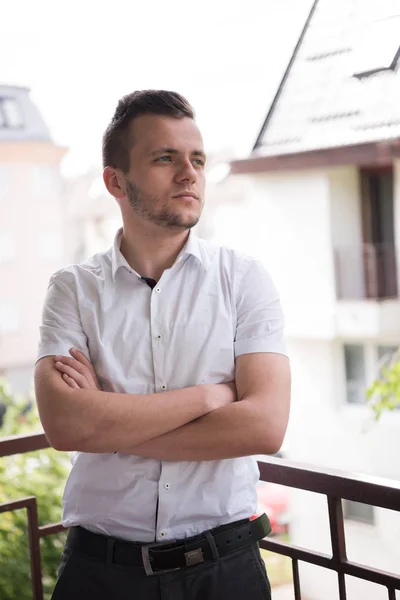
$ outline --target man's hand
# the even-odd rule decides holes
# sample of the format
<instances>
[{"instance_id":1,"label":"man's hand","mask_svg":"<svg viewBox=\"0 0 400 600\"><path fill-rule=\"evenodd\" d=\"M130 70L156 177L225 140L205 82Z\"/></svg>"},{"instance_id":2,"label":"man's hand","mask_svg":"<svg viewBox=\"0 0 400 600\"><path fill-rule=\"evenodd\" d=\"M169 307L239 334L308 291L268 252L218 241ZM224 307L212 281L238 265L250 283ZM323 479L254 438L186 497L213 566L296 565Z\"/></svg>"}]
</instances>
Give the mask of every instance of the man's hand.
<instances>
[{"instance_id":1,"label":"man's hand","mask_svg":"<svg viewBox=\"0 0 400 600\"><path fill-rule=\"evenodd\" d=\"M55 367L62 375L63 380L72 388L77 389L94 389L101 390L99 382L93 366L90 361L86 358L84 354L75 348L71 348L70 351L72 358L65 356L55 356Z\"/></svg>"}]
</instances>

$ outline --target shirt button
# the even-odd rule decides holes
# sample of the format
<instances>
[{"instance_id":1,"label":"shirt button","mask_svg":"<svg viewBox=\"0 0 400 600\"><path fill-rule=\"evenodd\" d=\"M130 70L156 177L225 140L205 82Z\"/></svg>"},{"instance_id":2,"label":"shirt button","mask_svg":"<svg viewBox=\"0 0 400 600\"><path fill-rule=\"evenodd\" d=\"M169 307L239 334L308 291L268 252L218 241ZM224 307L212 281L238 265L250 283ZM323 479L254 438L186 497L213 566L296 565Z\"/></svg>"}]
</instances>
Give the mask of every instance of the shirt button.
<instances>
[{"instance_id":1,"label":"shirt button","mask_svg":"<svg viewBox=\"0 0 400 600\"><path fill-rule=\"evenodd\" d=\"M161 290L158 286L156 289L155 287L155 292L158 293L160 293Z\"/></svg>"},{"instance_id":2,"label":"shirt button","mask_svg":"<svg viewBox=\"0 0 400 600\"><path fill-rule=\"evenodd\" d=\"M170 485L169 483L165 483L164 486L165 489L168 490L170 489Z\"/></svg>"},{"instance_id":3,"label":"shirt button","mask_svg":"<svg viewBox=\"0 0 400 600\"><path fill-rule=\"evenodd\" d=\"M156 336L159 341L161 339L161 335L158 335Z\"/></svg>"},{"instance_id":4,"label":"shirt button","mask_svg":"<svg viewBox=\"0 0 400 600\"><path fill-rule=\"evenodd\" d=\"M166 532L164 530L160 532L160 537L162 537L162 538L166 536Z\"/></svg>"},{"instance_id":5,"label":"shirt button","mask_svg":"<svg viewBox=\"0 0 400 600\"><path fill-rule=\"evenodd\" d=\"M166 385L162 385L161 388L161 389L166 390Z\"/></svg>"}]
</instances>

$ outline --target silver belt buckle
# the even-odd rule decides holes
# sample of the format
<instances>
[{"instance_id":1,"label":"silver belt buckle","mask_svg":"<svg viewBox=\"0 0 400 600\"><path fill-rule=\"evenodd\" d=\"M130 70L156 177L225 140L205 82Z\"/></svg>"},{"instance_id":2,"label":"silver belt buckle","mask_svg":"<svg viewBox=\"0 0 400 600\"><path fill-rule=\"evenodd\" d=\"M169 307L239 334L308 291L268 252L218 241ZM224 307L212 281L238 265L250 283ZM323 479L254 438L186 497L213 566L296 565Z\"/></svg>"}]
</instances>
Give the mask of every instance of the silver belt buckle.
<instances>
[{"instance_id":1,"label":"silver belt buckle","mask_svg":"<svg viewBox=\"0 0 400 600\"><path fill-rule=\"evenodd\" d=\"M151 565L150 557L149 552L151 548L160 546L173 544L177 540L167 540L169 541L155 543L142 546L141 550L143 566L147 576L155 575L159 575L175 571L180 570L180 567L170 569L160 570L154 571Z\"/></svg>"},{"instance_id":2,"label":"silver belt buckle","mask_svg":"<svg viewBox=\"0 0 400 600\"><path fill-rule=\"evenodd\" d=\"M154 575L159 575L175 571L181 570L181 567L174 568L154 571L151 565L151 562L149 554L149 550L154 547L159 547L159 546L172 544L176 542L176 540L168 540L168 541L150 544L142 546L141 550L142 556L142 560L145 571L147 576ZM186 565L188 567L196 565L204 562L204 557L201 548L190 551L184 553Z\"/></svg>"}]
</instances>

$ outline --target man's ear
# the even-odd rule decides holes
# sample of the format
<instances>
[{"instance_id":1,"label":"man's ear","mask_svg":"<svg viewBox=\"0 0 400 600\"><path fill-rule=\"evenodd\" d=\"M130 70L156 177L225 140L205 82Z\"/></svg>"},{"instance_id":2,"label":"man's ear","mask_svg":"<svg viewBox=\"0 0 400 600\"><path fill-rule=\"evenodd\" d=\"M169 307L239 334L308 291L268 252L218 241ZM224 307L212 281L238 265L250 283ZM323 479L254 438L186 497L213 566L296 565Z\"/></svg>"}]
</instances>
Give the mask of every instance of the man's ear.
<instances>
[{"instance_id":1,"label":"man's ear","mask_svg":"<svg viewBox=\"0 0 400 600\"><path fill-rule=\"evenodd\" d=\"M126 196L125 180L122 174L119 169L115 169L111 167L106 167L103 172L103 180L108 192L118 200L124 199Z\"/></svg>"}]
</instances>

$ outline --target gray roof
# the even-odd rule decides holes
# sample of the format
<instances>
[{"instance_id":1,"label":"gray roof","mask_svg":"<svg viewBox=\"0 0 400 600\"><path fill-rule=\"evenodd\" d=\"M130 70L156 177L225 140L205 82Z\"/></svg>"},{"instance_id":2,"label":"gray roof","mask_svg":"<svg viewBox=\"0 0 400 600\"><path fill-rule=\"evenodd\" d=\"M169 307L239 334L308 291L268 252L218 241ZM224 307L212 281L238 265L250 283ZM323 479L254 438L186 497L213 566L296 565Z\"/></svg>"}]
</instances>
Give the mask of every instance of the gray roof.
<instances>
[{"instance_id":1,"label":"gray roof","mask_svg":"<svg viewBox=\"0 0 400 600\"><path fill-rule=\"evenodd\" d=\"M40 113L30 98L28 89L23 87L4 85L0 85L0 142L5 141L23 141L30 140L51 141L51 137L48 129Z\"/></svg>"},{"instance_id":2,"label":"gray roof","mask_svg":"<svg viewBox=\"0 0 400 600\"><path fill-rule=\"evenodd\" d=\"M400 137L400 0L316 0L265 122L254 149L257 155L276 155L380 141Z\"/></svg>"}]
</instances>

